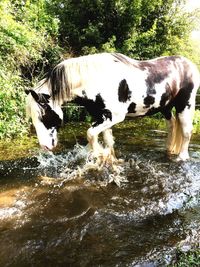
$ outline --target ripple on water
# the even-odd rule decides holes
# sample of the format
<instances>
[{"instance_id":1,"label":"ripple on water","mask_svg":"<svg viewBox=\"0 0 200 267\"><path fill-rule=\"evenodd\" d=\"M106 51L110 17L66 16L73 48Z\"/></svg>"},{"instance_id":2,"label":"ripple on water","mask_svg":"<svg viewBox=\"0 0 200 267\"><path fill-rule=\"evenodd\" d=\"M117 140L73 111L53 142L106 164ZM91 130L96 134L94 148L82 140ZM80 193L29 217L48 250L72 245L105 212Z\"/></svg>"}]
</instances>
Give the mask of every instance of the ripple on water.
<instances>
[{"instance_id":1,"label":"ripple on water","mask_svg":"<svg viewBox=\"0 0 200 267\"><path fill-rule=\"evenodd\" d=\"M1 227L4 227L7 223L11 223L14 227L21 225L26 222L24 215L27 204L27 200L25 194L26 196L27 187L22 187L24 188L16 189L10 189L0 193L0 217Z\"/></svg>"}]
</instances>

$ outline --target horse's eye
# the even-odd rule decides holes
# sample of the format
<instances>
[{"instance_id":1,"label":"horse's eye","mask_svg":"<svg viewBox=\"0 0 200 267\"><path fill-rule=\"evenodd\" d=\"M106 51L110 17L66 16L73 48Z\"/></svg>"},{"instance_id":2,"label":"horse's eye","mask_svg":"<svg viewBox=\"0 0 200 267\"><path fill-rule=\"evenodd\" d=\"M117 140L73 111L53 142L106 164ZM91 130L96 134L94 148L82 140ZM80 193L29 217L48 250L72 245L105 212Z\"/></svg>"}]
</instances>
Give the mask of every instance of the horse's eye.
<instances>
[{"instance_id":1,"label":"horse's eye","mask_svg":"<svg viewBox=\"0 0 200 267\"><path fill-rule=\"evenodd\" d=\"M61 122L58 126L57 124L56 127L55 127L57 131L61 128Z\"/></svg>"},{"instance_id":2,"label":"horse's eye","mask_svg":"<svg viewBox=\"0 0 200 267\"><path fill-rule=\"evenodd\" d=\"M48 109L48 105L46 104L41 103L40 106L43 108L41 109L47 110Z\"/></svg>"},{"instance_id":3,"label":"horse's eye","mask_svg":"<svg viewBox=\"0 0 200 267\"><path fill-rule=\"evenodd\" d=\"M41 115L44 116L45 114L45 110L43 109L41 109Z\"/></svg>"},{"instance_id":4,"label":"horse's eye","mask_svg":"<svg viewBox=\"0 0 200 267\"><path fill-rule=\"evenodd\" d=\"M53 134L56 128L52 128L51 133L50 131L50 136L53 136Z\"/></svg>"}]
</instances>

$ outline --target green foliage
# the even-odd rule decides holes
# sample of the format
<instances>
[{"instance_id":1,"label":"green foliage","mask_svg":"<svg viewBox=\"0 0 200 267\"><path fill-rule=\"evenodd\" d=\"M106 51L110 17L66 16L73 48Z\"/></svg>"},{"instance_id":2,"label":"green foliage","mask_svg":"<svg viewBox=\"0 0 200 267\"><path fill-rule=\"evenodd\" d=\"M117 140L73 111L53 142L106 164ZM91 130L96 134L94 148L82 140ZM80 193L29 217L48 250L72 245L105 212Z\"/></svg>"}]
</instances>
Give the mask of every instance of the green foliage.
<instances>
[{"instance_id":1,"label":"green foliage","mask_svg":"<svg viewBox=\"0 0 200 267\"><path fill-rule=\"evenodd\" d=\"M36 28L31 28L31 24L27 23L25 25L24 21L18 20L18 15L15 11L15 6L11 5L10 1L4 0L0 4L0 49L1 61L4 62L6 61L6 66L8 63L10 67L18 68L19 66L29 64L30 59L31 60L37 61L41 58L41 54L44 49L48 47L48 42L50 41L48 35L46 37L46 33L42 28L39 32Z\"/></svg>"},{"instance_id":2,"label":"green foliage","mask_svg":"<svg viewBox=\"0 0 200 267\"><path fill-rule=\"evenodd\" d=\"M0 77L0 88L4 88L0 90L0 139L4 137L8 137L9 138L13 137L17 135L23 135L27 130L27 125L26 118L24 110L24 105L21 103L24 103L24 96L22 80L16 75L10 74L9 72L8 76L4 77ZM18 90L9 90L15 86L16 86Z\"/></svg>"},{"instance_id":3,"label":"green foliage","mask_svg":"<svg viewBox=\"0 0 200 267\"><path fill-rule=\"evenodd\" d=\"M48 1L48 7L51 13L58 17L60 21L59 36L61 42L72 49L75 54L82 54L93 53L101 51L120 51L135 58L142 59L151 58L157 56L171 54L178 54L181 42L183 51L187 46L182 44L188 40L189 35L194 24L194 16L185 12L182 7L186 0L127 0L123 1L117 0L85 0L77 1L71 0L65 1L56 0L52 1Z\"/></svg>"},{"instance_id":4,"label":"green foliage","mask_svg":"<svg viewBox=\"0 0 200 267\"><path fill-rule=\"evenodd\" d=\"M194 127L193 132L198 133L200 133L200 110L199 109L195 110L195 111L193 123Z\"/></svg>"},{"instance_id":5,"label":"green foliage","mask_svg":"<svg viewBox=\"0 0 200 267\"><path fill-rule=\"evenodd\" d=\"M194 249L190 251L185 253L183 252L179 252L177 256L177 262L171 266L176 267L196 267L200 266L200 250L198 249L194 250Z\"/></svg>"},{"instance_id":6,"label":"green foliage","mask_svg":"<svg viewBox=\"0 0 200 267\"><path fill-rule=\"evenodd\" d=\"M84 107L78 106L74 104L70 103L65 107L63 107L64 121L67 122L79 122L81 121L90 122L92 118L91 117L85 109Z\"/></svg>"},{"instance_id":7,"label":"green foliage","mask_svg":"<svg viewBox=\"0 0 200 267\"><path fill-rule=\"evenodd\" d=\"M47 35L49 35L57 37L57 35L59 28L59 22L58 18L52 16L48 13L47 8L47 1L43 0L25 0L27 1L21 0L10 0L12 1L8 1L12 6L12 14L15 14L15 17L17 21L27 25L28 26L32 29L38 30L40 34L42 30Z\"/></svg>"},{"instance_id":8,"label":"green foliage","mask_svg":"<svg viewBox=\"0 0 200 267\"><path fill-rule=\"evenodd\" d=\"M7 137L12 137L20 134L24 134L27 130L27 126L25 118L25 99L24 88L31 86L32 78L36 76L42 76L46 70L47 66L58 60L59 55L61 50L57 44L54 44L54 39L51 35L56 36L58 33L58 23L49 15L44 14L43 16L37 12L45 13L44 5L41 8L37 6L39 1L16 1L2 0L0 3L0 138ZM39 3L44 4L45 0L40 0Z\"/></svg>"}]
</instances>

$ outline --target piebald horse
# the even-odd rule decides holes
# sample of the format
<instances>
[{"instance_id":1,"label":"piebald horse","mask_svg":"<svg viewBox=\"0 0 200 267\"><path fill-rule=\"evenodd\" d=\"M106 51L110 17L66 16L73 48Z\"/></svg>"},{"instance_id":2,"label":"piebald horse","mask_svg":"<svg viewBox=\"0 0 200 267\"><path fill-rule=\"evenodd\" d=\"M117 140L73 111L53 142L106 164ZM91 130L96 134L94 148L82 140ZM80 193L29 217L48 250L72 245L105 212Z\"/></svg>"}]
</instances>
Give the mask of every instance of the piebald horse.
<instances>
[{"instance_id":1,"label":"piebald horse","mask_svg":"<svg viewBox=\"0 0 200 267\"><path fill-rule=\"evenodd\" d=\"M196 93L200 85L200 75L196 66L189 60L181 56L173 56L161 57L150 60L142 61L137 61L119 53L101 53L99 54L89 55L65 60L53 68L45 78L32 90L27 90L27 111L35 127L38 139L41 146L46 149L51 150L57 145L57 132L62 123L63 115L61 107L63 103L71 101L86 108L93 118L93 123L87 131L87 139L94 154L99 155L100 147L98 140L98 135L102 132L105 145L111 157L115 158L114 147L114 141L111 128L114 125L124 120L126 116L134 117L154 114L160 112L164 115L168 126L167 151L170 154L174 154L178 155L177 160L187 160L189 157L188 149L193 127L192 122L195 105L195 99ZM172 112L173 108L175 108L175 117Z\"/></svg>"}]
</instances>

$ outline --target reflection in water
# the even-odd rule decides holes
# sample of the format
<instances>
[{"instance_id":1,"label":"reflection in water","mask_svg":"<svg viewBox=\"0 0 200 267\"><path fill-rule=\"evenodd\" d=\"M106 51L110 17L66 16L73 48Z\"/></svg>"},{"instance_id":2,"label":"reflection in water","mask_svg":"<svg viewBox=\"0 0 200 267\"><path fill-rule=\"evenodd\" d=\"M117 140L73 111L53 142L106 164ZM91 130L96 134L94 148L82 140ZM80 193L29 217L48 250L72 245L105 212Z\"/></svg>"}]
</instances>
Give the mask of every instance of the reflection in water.
<instances>
[{"instance_id":1,"label":"reflection in water","mask_svg":"<svg viewBox=\"0 0 200 267\"><path fill-rule=\"evenodd\" d=\"M199 242L200 224L199 194L200 190L200 162L199 158L200 148L198 144L193 141L192 146L192 160L184 163L177 163L166 158L164 152L164 132L148 132L148 136L144 134L144 142L141 136L132 138L127 135L131 133L125 127L115 132L119 140L117 145L118 155L126 161L113 170L107 166L100 170L95 166L95 161L81 145L56 154L39 154L33 157L0 162L1 179L0 200L0 266L110 266L167 266L176 245L186 246L192 242ZM119 139L122 134L123 138Z\"/></svg>"}]
</instances>

